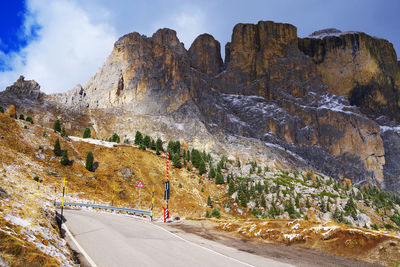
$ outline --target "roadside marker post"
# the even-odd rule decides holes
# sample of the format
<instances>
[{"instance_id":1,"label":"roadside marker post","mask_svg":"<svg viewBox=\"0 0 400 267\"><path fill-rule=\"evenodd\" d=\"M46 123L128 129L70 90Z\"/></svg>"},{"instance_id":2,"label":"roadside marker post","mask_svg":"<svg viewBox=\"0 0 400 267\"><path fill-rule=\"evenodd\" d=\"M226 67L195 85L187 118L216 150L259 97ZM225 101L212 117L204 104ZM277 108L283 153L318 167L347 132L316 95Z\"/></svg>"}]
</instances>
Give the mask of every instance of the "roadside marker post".
<instances>
[{"instance_id":1,"label":"roadside marker post","mask_svg":"<svg viewBox=\"0 0 400 267\"><path fill-rule=\"evenodd\" d=\"M112 201L111 206L115 206L113 205L114 199L115 185L113 185L112 197Z\"/></svg>"},{"instance_id":2,"label":"roadside marker post","mask_svg":"<svg viewBox=\"0 0 400 267\"><path fill-rule=\"evenodd\" d=\"M153 183L152 194L152 198L151 213L151 222L153 217L153 212L154 198L154 194L155 188Z\"/></svg>"},{"instance_id":3,"label":"roadside marker post","mask_svg":"<svg viewBox=\"0 0 400 267\"><path fill-rule=\"evenodd\" d=\"M165 223L167 218L168 220L169 216L168 204L169 196L169 152L167 152L167 156L166 171L166 178L165 187L164 198L166 202L166 207L164 209L164 221Z\"/></svg>"},{"instance_id":4,"label":"roadside marker post","mask_svg":"<svg viewBox=\"0 0 400 267\"><path fill-rule=\"evenodd\" d=\"M54 193L54 207L56 204L56 193L57 187L56 189L57 183L55 180Z\"/></svg>"},{"instance_id":5,"label":"roadside marker post","mask_svg":"<svg viewBox=\"0 0 400 267\"><path fill-rule=\"evenodd\" d=\"M61 210L61 216L60 229L63 222L63 214L64 204L65 188L65 178L64 176L63 183L63 193L62 197Z\"/></svg>"},{"instance_id":6,"label":"roadside marker post","mask_svg":"<svg viewBox=\"0 0 400 267\"><path fill-rule=\"evenodd\" d=\"M136 186L138 189L139 187L139 208L140 210L141 198L141 189L145 187L144 186L141 180L140 179Z\"/></svg>"}]
</instances>

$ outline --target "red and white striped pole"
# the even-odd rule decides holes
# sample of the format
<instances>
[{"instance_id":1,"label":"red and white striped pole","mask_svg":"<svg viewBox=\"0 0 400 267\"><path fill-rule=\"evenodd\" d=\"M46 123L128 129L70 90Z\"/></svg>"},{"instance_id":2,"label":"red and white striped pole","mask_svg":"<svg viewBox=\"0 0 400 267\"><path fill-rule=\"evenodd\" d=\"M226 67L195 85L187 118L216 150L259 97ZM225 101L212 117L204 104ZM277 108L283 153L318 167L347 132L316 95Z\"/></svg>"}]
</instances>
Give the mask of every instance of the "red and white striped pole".
<instances>
[{"instance_id":1,"label":"red and white striped pole","mask_svg":"<svg viewBox=\"0 0 400 267\"><path fill-rule=\"evenodd\" d=\"M167 152L167 156L166 169L166 180L168 183L169 179L169 152ZM164 220L166 223L166 219L169 218L168 200L168 196L165 201L166 201L166 206Z\"/></svg>"}]
</instances>

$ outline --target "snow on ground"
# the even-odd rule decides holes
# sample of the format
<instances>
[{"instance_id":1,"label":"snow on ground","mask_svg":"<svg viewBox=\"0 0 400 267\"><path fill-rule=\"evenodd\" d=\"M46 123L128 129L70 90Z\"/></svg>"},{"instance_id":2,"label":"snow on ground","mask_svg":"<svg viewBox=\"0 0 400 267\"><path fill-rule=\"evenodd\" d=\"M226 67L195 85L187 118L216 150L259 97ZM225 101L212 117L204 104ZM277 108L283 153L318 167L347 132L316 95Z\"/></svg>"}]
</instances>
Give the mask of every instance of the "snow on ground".
<instances>
[{"instance_id":1,"label":"snow on ground","mask_svg":"<svg viewBox=\"0 0 400 267\"><path fill-rule=\"evenodd\" d=\"M73 136L69 136L70 139L77 142L81 141L82 142L86 142L91 144L98 145L110 148L114 147L114 145L118 145L116 144L118 143L105 141L89 138L82 138Z\"/></svg>"},{"instance_id":2,"label":"snow on ground","mask_svg":"<svg viewBox=\"0 0 400 267\"><path fill-rule=\"evenodd\" d=\"M393 131L399 134L400 134L400 126L394 127L384 126L380 126L380 130L382 134L383 133L387 131Z\"/></svg>"}]
</instances>

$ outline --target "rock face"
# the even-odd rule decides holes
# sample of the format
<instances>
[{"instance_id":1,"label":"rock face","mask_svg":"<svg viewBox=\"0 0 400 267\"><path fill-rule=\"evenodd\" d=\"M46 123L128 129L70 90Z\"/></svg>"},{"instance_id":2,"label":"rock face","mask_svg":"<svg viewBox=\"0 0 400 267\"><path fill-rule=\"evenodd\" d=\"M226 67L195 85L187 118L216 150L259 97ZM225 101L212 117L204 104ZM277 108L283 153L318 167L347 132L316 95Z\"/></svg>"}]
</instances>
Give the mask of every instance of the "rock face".
<instances>
[{"instance_id":1,"label":"rock face","mask_svg":"<svg viewBox=\"0 0 400 267\"><path fill-rule=\"evenodd\" d=\"M399 103L400 84L398 78L398 66L397 57L392 44L385 40L373 37L361 32L341 32L337 30L329 30L327 31L320 31L312 34L309 38L299 39L299 47L303 52L311 57L316 64L323 81L329 86L329 91L335 94L343 95L347 97L352 105L359 106L363 112L374 118L384 115L389 117L393 120L400 122L400 101Z\"/></svg>"},{"instance_id":2,"label":"rock face","mask_svg":"<svg viewBox=\"0 0 400 267\"><path fill-rule=\"evenodd\" d=\"M46 100L89 116L87 123L91 125L99 138L108 137L114 132L132 140L137 129L152 136L160 136L164 139L182 139L191 146L213 152L228 154L239 159L273 162L284 168L312 168L337 178L351 178L353 182L366 181L384 188L400 192L400 174L391 170L397 167L397 152L390 147L399 143L397 136L381 130L383 125L396 127L398 96L399 66L393 48L389 42L360 33L342 33L334 28L314 33L310 38L298 39L296 27L287 24L262 21L257 24L239 24L234 27L231 41L225 46L226 56L224 64L220 55L220 44L210 34L199 35L187 52L171 29L159 29L152 37L131 33L123 36L115 43L113 51L99 70L84 86L77 86L67 93L48 96ZM382 115L386 115L383 120L375 120Z\"/></svg>"},{"instance_id":3,"label":"rock face","mask_svg":"<svg viewBox=\"0 0 400 267\"><path fill-rule=\"evenodd\" d=\"M221 56L221 50L220 43L214 39L214 37L208 34L202 34L195 39L188 52L189 56L192 66L203 73L207 74L211 76L215 76L222 71L224 66Z\"/></svg>"},{"instance_id":4,"label":"rock face","mask_svg":"<svg viewBox=\"0 0 400 267\"><path fill-rule=\"evenodd\" d=\"M5 95L13 95L22 99L38 100L44 96L45 95L44 93L40 91L40 86L36 81L32 80L25 81L25 77L21 75L18 79L13 85L6 88L4 96Z\"/></svg>"}]
</instances>

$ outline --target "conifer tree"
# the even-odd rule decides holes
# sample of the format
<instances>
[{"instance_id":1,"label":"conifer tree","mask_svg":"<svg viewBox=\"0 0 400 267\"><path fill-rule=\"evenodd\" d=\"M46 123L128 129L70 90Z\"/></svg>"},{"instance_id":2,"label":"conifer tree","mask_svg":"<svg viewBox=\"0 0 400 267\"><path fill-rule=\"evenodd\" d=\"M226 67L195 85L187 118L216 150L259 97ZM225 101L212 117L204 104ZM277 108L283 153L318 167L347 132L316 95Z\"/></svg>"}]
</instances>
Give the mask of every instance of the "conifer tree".
<instances>
[{"instance_id":1,"label":"conifer tree","mask_svg":"<svg viewBox=\"0 0 400 267\"><path fill-rule=\"evenodd\" d=\"M238 194L239 196L240 205L243 207L246 207L247 205L247 198L245 194L241 189Z\"/></svg>"},{"instance_id":2,"label":"conifer tree","mask_svg":"<svg viewBox=\"0 0 400 267\"><path fill-rule=\"evenodd\" d=\"M111 142L121 143L120 142L120 138L118 134L117 133L113 133L113 134L111 138Z\"/></svg>"},{"instance_id":3,"label":"conifer tree","mask_svg":"<svg viewBox=\"0 0 400 267\"><path fill-rule=\"evenodd\" d=\"M204 161L201 159L199 166L199 174L202 175L205 173L206 173L206 169Z\"/></svg>"},{"instance_id":4,"label":"conifer tree","mask_svg":"<svg viewBox=\"0 0 400 267\"><path fill-rule=\"evenodd\" d=\"M215 178L216 176L215 170L212 164L211 163L210 168L208 175L209 178Z\"/></svg>"},{"instance_id":5,"label":"conifer tree","mask_svg":"<svg viewBox=\"0 0 400 267\"><path fill-rule=\"evenodd\" d=\"M14 105L10 105L9 109L8 110L8 115L13 118L17 118L15 107Z\"/></svg>"},{"instance_id":6,"label":"conifer tree","mask_svg":"<svg viewBox=\"0 0 400 267\"><path fill-rule=\"evenodd\" d=\"M215 184L224 184L225 182L224 183L224 178L222 174L219 172L216 174Z\"/></svg>"},{"instance_id":7,"label":"conifer tree","mask_svg":"<svg viewBox=\"0 0 400 267\"><path fill-rule=\"evenodd\" d=\"M187 161L190 162L191 160L190 150L188 148L187 155Z\"/></svg>"},{"instance_id":8,"label":"conifer tree","mask_svg":"<svg viewBox=\"0 0 400 267\"><path fill-rule=\"evenodd\" d=\"M65 166L69 164L68 151L66 150L62 152L64 153L63 154L61 159L60 162L63 166Z\"/></svg>"},{"instance_id":9,"label":"conifer tree","mask_svg":"<svg viewBox=\"0 0 400 267\"><path fill-rule=\"evenodd\" d=\"M234 194L236 190L235 185L233 179L230 179L229 183L228 192L229 195L233 195Z\"/></svg>"},{"instance_id":10,"label":"conifer tree","mask_svg":"<svg viewBox=\"0 0 400 267\"><path fill-rule=\"evenodd\" d=\"M67 137L66 131L64 127L63 127L61 131L61 136L63 137Z\"/></svg>"},{"instance_id":11,"label":"conifer tree","mask_svg":"<svg viewBox=\"0 0 400 267\"><path fill-rule=\"evenodd\" d=\"M191 156L191 161L193 165L197 168L199 168L200 163L201 159L200 152L198 150L194 149L192 149Z\"/></svg>"},{"instance_id":12,"label":"conifer tree","mask_svg":"<svg viewBox=\"0 0 400 267\"><path fill-rule=\"evenodd\" d=\"M24 114L20 114L19 119L21 120L25 120Z\"/></svg>"},{"instance_id":13,"label":"conifer tree","mask_svg":"<svg viewBox=\"0 0 400 267\"><path fill-rule=\"evenodd\" d=\"M212 208L213 207L211 198L209 195L207 201L207 206L208 206Z\"/></svg>"},{"instance_id":14,"label":"conifer tree","mask_svg":"<svg viewBox=\"0 0 400 267\"><path fill-rule=\"evenodd\" d=\"M94 162L93 154L90 150L89 152L88 150L86 158L86 162L85 166L87 170L92 171L93 171L93 160Z\"/></svg>"},{"instance_id":15,"label":"conifer tree","mask_svg":"<svg viewBox=\"0 0 400 267\"><path fill-rule=\"evenodd\" d=\"M159 151L164 151L163 148L163 144L161 139L159 137L156 142L156 149L157 147Z\"/></svg>"},{"instance_id":16,"label":"conifer tree","mask_svg":"<svg viewBox=\"0 0 400 267\"><path fill-rule=\"evenodd\" d=\"M183 151L182 157L184 160L184 162L186 162L186 151L184 148ZM184 164L185 164L186 163L184 163Z\"/></svg>"},{"instance_id":17,"label":"conifer tree","mask_svg":"<svg viewBox=\"0 0 400 267\"><path fill-rule=\"evenodd\" d=\"M0 113L4 113L4 109L1 105L0 108Z\"/></svg>"},{"instance_id":18,"label":"conifer tree","mask_svg":"<svg viewBox=\"0 0 400 267\"><path fill-rule=\"evenodd\" d=\"M264 209L266 206L266 200L264 194L262 194L261 197L261 205Z\"/></svg>"},{"instance_id":19,"label":"conifer tree","mask_svg":"<svg viewBox=\"0 0 400 267\"><path fill-rule=\"evenodd\" d=\"M145 148L150 148L151 141L150 136L146 135L143 140L143 144L147 147Z\"/></svg>"},{"instance_id":20,"label":"conifer tree","mask_svg":"<svg viewBox=\"0 0 400 267\"><path fill-rule=\"evenodd\" d=\"M142 132L137 131L135 137L134 144L137 145L141 145L143 141L143 137L141 133Z\"/></svg>"},{"instance_id":21,"label":"conifer tree","mask_svg":"<svg viewBox=\"0 0 400 267\"><path fill-rule=\"evenodd\" d=\"M91 136L91 130L89 128L85 128L83 134L83 138L90 138Z\"/></svg>"},{"instance_id":22,"label":"conifer tree","mask_svg":"<svg viewBox=\"0 0 400 267\"><path fill-rule=\"evenodd\" d=\"M154 140L155 139L152 139L150 145L150 149L152 150L156 150L156 144Z\"/></svg>"},{"instance_id":23,"label":"conifer tree","mask_svg":"<svg viewBox=\"0 0 400 267\"><path fill-rule=\"evenodd\" d=\"M60 120L57 119L54 123L53 128L54 132L61 132L61 124Z\"/></svg>"},{"instance_id":24,"label":"conifer tree","mask_svg":"<svg viewBox=\"0 0 400 267\"><path fill-rule=\"evenodd\" d=\"M53 151L56 157L57 156L61 156L62 154L60 143L58 137L57 140L56 139Z\"/></svg>"},{"instance_id":25,"label":"conifer tree","mask_svg":"<svg viewBox=\"0 0 400 267\"><path fill-rule=\"evenodd\" d=\"M30 124L34 124L33 120L31 116L28 116L26 119L26 121L32 123Z\"/></svg>"},{"instance_id":26,"label":"conifer tree","mask_svg":"<svg viewBox=\"0 0 400 267\"><path fill-rule=\"evenodd\" d=\"M156 146L156 155L160 155L161 154L158 146Z\"/></svg>"},{"instance_id":27,"label":"conifer tree","mask_svg":"<svg viewBox=\"0 0 400 267\"><path fill-rule=\"evenodd\" d=\"M173 166L177 168L181 168L182 167L179 154L177 153L176 152L173 156L173 161L172 159L173 163Z\"/></svg>"}]
</instances>

